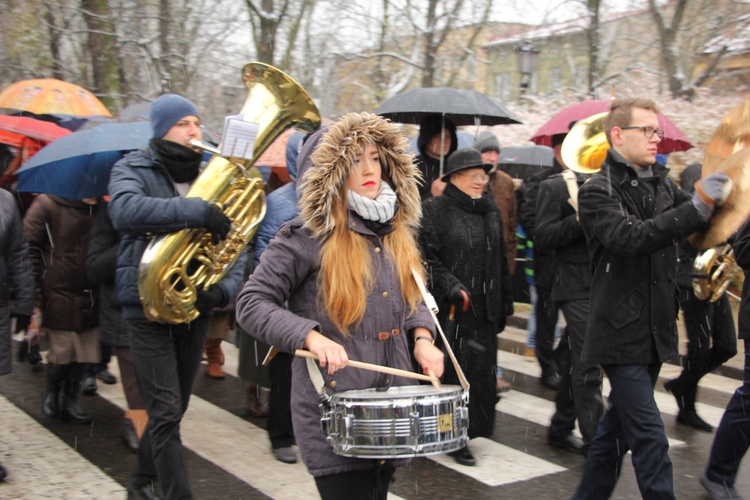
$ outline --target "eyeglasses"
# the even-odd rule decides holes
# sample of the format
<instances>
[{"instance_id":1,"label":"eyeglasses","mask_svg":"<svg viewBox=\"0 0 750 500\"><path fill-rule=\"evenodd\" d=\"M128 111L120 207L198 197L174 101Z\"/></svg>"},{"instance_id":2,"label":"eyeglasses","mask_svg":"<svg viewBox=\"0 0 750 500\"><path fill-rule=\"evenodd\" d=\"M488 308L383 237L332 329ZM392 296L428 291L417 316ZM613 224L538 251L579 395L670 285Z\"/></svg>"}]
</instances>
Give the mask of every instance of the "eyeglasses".
<instances>
[{"instance_id":1,"label":"eyeglasses","mask_svg":"<svg viewBox=\"0 0 750 500\"><path fill-rule=\"evenodd\" d=\"M627 126L623 127L619 127L623 130L633 129L637 129L642 130L646 138L651 139L655 135L661 140L663 140L665 136L664 130L656 129L652 127L648 126Z\"/></svg>"},{"instance_id":2,"label":"eyeglasses","mask_svg":"<svg viewBox=\"0 0 750 500\"><path fill-rule=\"evenodd\" d=\"M481 183L483 184L487 184L489 180L489 176L488 175L480 174L468 174L460 173L457 175L463 176L468 178L473 182Z\"/></svg>"}]
</instances>

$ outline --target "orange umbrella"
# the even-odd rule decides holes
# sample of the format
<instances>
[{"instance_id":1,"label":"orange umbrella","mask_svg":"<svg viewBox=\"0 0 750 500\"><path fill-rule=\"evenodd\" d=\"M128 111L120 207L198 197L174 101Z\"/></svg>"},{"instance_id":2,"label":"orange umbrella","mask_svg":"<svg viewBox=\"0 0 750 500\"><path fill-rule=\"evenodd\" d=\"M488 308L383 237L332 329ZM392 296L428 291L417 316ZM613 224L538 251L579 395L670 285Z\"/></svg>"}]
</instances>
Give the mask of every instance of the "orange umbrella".
<instances>
[{"instance_id":1,"label":"orange umbrella","mask_svg":"<svg viewBox=\"0 0 750 500\"><path fill-rule=\"evenodd\" d=\"M33 79L15 82L0 92L0 108L6 108L30 112L38 114L57 114L84 117L98 115L111 117L110 113L102 103L90 92L76 85L55 79Z\"/></svg>"},{"instance_id":2,"label":"orange umbrella","mask_svg":"<svg viewBox=\"0 0 750 500\"><path fill-rule=\"evenodd\" d=\"M0 115L0 143L9 145L15 147L21 147L25 138L35 139L43 143L51 142L59 138L72 133L72 131L59 126L52 122L40 120L24 116L14 116Z\"/></svg>"}]
</instances>

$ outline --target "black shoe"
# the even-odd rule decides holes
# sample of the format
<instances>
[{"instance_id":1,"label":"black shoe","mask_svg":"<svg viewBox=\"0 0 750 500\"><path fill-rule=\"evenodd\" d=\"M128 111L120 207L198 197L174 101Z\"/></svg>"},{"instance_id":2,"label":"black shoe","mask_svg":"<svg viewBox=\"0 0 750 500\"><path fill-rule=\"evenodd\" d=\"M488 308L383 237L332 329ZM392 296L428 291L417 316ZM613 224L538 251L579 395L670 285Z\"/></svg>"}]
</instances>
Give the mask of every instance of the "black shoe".
<instances>
[{"instance_id":1,"label":"black shoe","mask_svg":"<svg viewBox=\"0 0 750 500\"><path fill-rule=\"evenodd\" d=\"M95 395L98 389L96 379L93 375L88 374L85 375L81 384L81 390L82 394L87 395Z\"/></svg>"},{"instance_id":2,"label":"black shoe","mask_svg":"<svg viewBox=\"0 0 750 500\"><path fill-rule=\"evenodd\" d=\"M679 411L677 418L677 422L688 426L695 429L707 432L711 432L715 429L700 417L695 410L690 410L684 409Z\"/></svg>"},{"instance_id":3,"label":"black shoe","mask_svg":"<svg viewBox=\"0 0 750 500\"><path fill-rule=\"evenodd\" d=\"M123 443L133 452L137 452L139 447L139 440L131 419L124 417L120 436Z\"/></svg>"},{"instance_id":4,"label":"black shoe","mask_svg":"<svg viewBox=\"0 0 750 500\"><path fill-rule=\"evenodd\" d=\"M128 500L162 500L162 497L157 494L154 487L153 483L149 483L139 486L132 485L128 486Z\"/></svg>"},{"instance_id":5,"label":"black shoe","mask_svg":"<svg viewBox=\"0 0 750 500\"><path fill-rule=\"evenodd\" d=\"M551 376L541 377L541 384L546 387L554 390L558 390L561 382L561 377L557 375L553 375Z\"/></svg>"},{"instance_id":6,"label":"black shoe","mask_svg":"<svg viewBox=\"0 0 750 500\"><path fill-rule=\"evenodd\" d=\"M5 468L0 463L0 482L3 482L7 476L7 472Z\"/></svg>"},{"instance_id":7,"label":"black shoe","mask_svg":"<svg viewBox=\"0 0 750 500\"><path fill-rule=\"evenodd\" d=\"M577 436L571 434L564 437L554 437L550 436L548 439L548 444L553 447L565 450L574 453L585 455L586 453L586 446L584 441Z\"/></svg>"},{"instance_id":8,"label":"black shoe","mask_svg":"<svg viewBox=\"0 0 750 500\"><path fill-rule=\"evenodd\" d=\"M33 371L38 371L42 369L41 365L42 357L39 350L39 345L35 344L30 346L27 356L27 360L30 365L35 368L39 369Z\"/></svg>"},{"instance_id":9,"label":"black shoe","mask_svg":"<svg viewBox=\"0 0 750 500\"><path fill-rule=\"evenodd\" d=\"M454 457L457 463L466 466L476 466L476 461L469 449L467 444L466 446L458 450L449 453L450 456Z\"/></svg>"},{"instance_id":10,"label":"black shoe","mask_svg":"<svg viewBox=\"0 0 750 500\"><path fill-rule=\"evenodd\" d=\"M61 420L77 424L87 424L93 421L93 417L81 409L81 407L75 402L77 401L70 399L67 395L65 396L60 414Z\"/></svg>"},{"instance_id":11,"label":"black shoe","mask_svg":"<svg viewBox=\"0 0 750 500\"><path fill-rule=\"evenodd\" d=\"M700 483L709 495L712 500L742 500L742 498L733 486L731 486L711 481L704 472L700 478Z\"/></svg>"},{"instance_id":12,"label":"black shoe","mask_svg":"<svg viewBox=\"0 0 750 500\"><path fill-rule=\"evenodd\" d=\"M105 369L97 373L96 377L104 383L108 385L113 385L117 383L116 377L109 372L109 371Z\"/></svg>"},{"instance_id":13,"label":"black shoe","mask_svg":"<svg viewBox=\"0 0 750 500\"><path fill-rule=\"evenodd\" d=\"M28 341L22 340L19 344L17 355L17 360L22 363L26 361L29 353L30 347Z\"/></svg>"}]
</instances>

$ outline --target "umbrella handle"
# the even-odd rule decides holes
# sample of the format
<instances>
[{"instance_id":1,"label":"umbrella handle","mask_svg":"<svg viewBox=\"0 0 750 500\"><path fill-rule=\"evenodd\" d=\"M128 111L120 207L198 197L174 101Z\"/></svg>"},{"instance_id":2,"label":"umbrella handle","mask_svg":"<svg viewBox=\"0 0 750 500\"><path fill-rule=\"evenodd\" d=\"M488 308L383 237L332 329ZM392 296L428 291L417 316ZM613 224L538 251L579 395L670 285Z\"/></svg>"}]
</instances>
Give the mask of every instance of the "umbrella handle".
<instances>
[{"instance_id":1,"label":"umbrella handle","mask_svg":"<svg viewBox=\"0 0 750 500\"><path fill-rule=\"evenodd\" d=\"M464 290L460 290L463 298L463 303L461 309L462 312L467 312L470 302L468 294ZM456 304L451 304L449 308L448 319L450 321L455 321Z\"/></svg>"}]
</instances>

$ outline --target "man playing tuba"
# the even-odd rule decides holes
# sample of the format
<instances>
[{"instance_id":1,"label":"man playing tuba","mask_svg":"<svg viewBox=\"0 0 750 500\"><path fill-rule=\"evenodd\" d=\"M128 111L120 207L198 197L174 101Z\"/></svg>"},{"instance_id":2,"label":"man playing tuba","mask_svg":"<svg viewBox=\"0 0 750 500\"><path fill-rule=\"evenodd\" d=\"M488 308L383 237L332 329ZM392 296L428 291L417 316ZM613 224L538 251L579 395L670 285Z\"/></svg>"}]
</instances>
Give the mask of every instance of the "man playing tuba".
<instances>
[{"instance_id":1,"label":"man playing tuba","mask_svg":"<svg viewBox=\"0 0 750 500\"><path fill-rule=\"evenodd\" d=\"M146 318L138 289L138 272L142 257L153 235L168 233L190 228L203 228L211 234L215 243L226 238L231 228L231 220L216 206L200 198L184 196L201 171L203 155L190 147L190 140L201 140L200 119L194 103L178 95L165 94L153 102L150 114L153 135L148 148L129 154L113 167L109 187L112 222L123 237L118 251L116 279L117 294L129 330L134 365L149 418L138 452L138 461L128 489L130 498L160 498L153 483L158 480L166 498L193 498L183 459L179 428L182 417L187 408L194 378L200 364L210 313L216 307L225 306L238 292L246 257L245 251L222 280L207 290L198 289L196 305L200 315L193 321L180 324L162 324Z\"/></svg>"}]
</instances>

